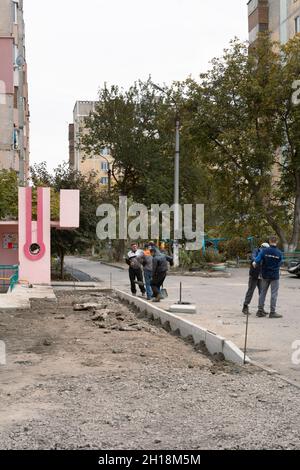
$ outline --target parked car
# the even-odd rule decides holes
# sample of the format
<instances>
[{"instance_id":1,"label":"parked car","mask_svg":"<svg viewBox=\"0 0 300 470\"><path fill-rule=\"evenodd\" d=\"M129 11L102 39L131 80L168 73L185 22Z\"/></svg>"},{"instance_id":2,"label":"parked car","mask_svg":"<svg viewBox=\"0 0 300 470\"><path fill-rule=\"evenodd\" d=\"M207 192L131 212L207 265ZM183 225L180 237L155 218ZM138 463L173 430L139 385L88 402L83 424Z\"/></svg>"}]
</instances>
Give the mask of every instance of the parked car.
<instances>
[{"instance_id":1,"label":"parked car","mask_svg":"<svg viewBox=\"0 0 300 470\"><path fill-rule=\"evenodd\" d=\"M291 274L295 275L300 278L300 259L296 260L297 259L290 261L288 267L288 272Z\"/></svg>"}]
</instances>

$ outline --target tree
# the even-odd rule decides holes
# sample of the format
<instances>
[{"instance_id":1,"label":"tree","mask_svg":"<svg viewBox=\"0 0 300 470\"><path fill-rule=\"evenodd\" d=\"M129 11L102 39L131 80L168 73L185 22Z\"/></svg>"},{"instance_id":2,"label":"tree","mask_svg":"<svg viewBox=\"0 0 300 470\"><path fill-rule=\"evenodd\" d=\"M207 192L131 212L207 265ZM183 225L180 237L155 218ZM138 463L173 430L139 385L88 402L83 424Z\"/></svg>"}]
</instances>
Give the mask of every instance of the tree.
<instances>
[{"instance_id":1,"label":"tree","mask_svg":"<svg viewBox=\"0 0 300 470\"><path fill-rule=\"evenodd\" d=\"M174 126L172 110L166 98L157 94L150 80L143 82L137 82L127 90L123 90L116 86L100 89L99 94L99 101L94 112L86 119L81 138L81 145L88 156L99 155L104 148L108 147L114 159L112 168L113 188L117 194L129 196L137 202L146 203L153 202L153 197L158 198L157 203L169 201L172 191L172 184L171 171L173 163L173 151L169 149L173 139Z\"/></svg>"},{"instance_id":2,"label":"tree","mask_svg":"<svg viewBox=\"0 0 300 470\"><path fill-rule=\"evenodd\" d=\"M7 219L17 219L18 213L18 179L16 171L2 170L0 172L0 220Z\"/></svg>"},{"instance_id":3,"label":"tree","mask_svg":"<svg viewBox=\"0 0 300 470\"><path fill-rule=\"evenodd\" d=\"M93 174L86 176L77 171L72 169L66 164L61 165L55 169L53 175L48 172L46 163L35 165L31 168L31 175L32 181L35 187L42 185L51 186L52 190L51 207L52 217L58 217L58 211L59 191L62 189L80 189L80 227L75 230L60 230L52 229L51 237L52 253L60 258L60 264L61 278L63 278L64 268L64 258L67 253L74 254L84 250L92 245L96 240L96 210L98 206L102 201L98 185L96 182Z\"/></svg>"},{"instance_id":4,"label":"tree","mask_svg":"<svg viewBox=\"0 0 300 470\"><path fill-rule=\"evenodd\" d=\"M268 34L262 34L249 50L248 45L234 40L222 58L213 60L211 70L200 76L200 84L190 79L186 84L189 90L187 105L192 111L190 122L190 130L195 146L200 149L204 161L217 182L218 198L224 211L223 223L226 221L226 215L231 214L231 225L242 227L254 225L264 231L267 223L279 236L285 251L295 250L299 242L300 228L300 108L292 105L293 83L300 76L300 41L298 36L283 47L271 42Z\"/></svg>"},{"instance_id":5,"label":"tree","mask_svg":"<svg viewBox=\"0 0 300 470\"><path fill-rule=\"evenodd\" d=\"M85 126L82 130L81 145L87 156L99 155L104 148L109 147L114 160L112 175L115 183L113 187L113 194L116 201L116 196L125 195L132 201L145 204L149 209L152 204L166 204L172 207L174 200L174 164L175 142L175 122L176 110L174 105L175 101L181 118L180 181L180 203L204 203L211 194L212 186L207 175L207 170L199 161L199 156L189 133L189 129L186 125L186 118L189 113L185 106L186 98L185 84L177 82L168 87L164 87L164 92L157 90L149 78L146 82L138 81L127 90L121 90L116 86L99 90L99 101L94 112L85 120ZM119 257L122 256L122 250L125 244L120 241ZM208 211L211 215L211 204L207 204Z\"/></svg>"}]
</instances>

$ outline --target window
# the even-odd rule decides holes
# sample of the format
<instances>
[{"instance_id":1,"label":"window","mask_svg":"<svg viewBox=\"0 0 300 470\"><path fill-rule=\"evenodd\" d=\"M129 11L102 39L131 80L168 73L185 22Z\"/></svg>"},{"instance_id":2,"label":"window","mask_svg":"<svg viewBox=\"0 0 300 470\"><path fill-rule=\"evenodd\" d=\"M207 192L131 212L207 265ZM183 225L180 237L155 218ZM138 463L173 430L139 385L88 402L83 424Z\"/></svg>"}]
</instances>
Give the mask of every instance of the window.
<instances>
[{"instance_id":1,"label":"window","mask_svg":"<svg viewBox=\"0 0 300 470\"><path fill-rule=\"evenodd\" d=\"M103 177L100 179L100 183L104 185L108 185L108 177Z\"/></svg>"},{"instance_id":2,"label":"window","mask_svg":"<svg viewBox=\"0 0 300 470\"><path fill-rule=\"evenodd\" d=\"M296 35L298 33L300 33L300 16L297 16L295 19L295 31Z\"/></svg>"},{"instance_id":3,"label":"window","mask_svg":"<svg viewBox=\"0 0 300 470\"><path fill-rule=\"evenodd\" d=\"M106 171L108 171L108 163L106 162L101 162L101 170Z\"/></svg>"},{"instance_id":4,"label":"window","mask_svg":"<svg viewBox=\"0 0 300 470\"><path fill-rule=\"evenodd\" d=\"M13 1L13 20L14 24L18 24L18 3L15 1Z\"/></svg>"}]
</instances>

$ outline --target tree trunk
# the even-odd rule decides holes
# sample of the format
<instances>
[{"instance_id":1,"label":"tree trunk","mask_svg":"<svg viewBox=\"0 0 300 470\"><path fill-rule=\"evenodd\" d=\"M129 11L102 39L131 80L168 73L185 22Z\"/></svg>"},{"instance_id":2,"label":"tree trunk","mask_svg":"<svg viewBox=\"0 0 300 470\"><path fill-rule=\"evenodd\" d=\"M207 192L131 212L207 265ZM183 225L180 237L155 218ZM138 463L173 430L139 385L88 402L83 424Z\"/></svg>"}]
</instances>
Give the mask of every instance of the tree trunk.
<instances>
[{"instance_id":1,"label":"tree trunk","mask_svg":"<svg viewBox=\"0 0 300 470\"><path fill-rule=\"evenodd\" d=\"M61 280L64 280L64 259L65 255L64 252L61 251L60 256L60 274Z\"/></svg>"},{"instance_id":2,"label":"tree trunk","mask_svg":"<svg viewBox=\"0 0 300 470\"><path fill-rule=\"evenodd\" d=\"M125 240L118 240L115 252L115 256L114 256L116 261L122 261L124 256L125 248Z\"/></svg>"},{"instance_id":3,"label":"tree trunk","mask_svg":"<svg viewBox=\"0 0 300 470\"><path fill-rule=\"evenodd\" d=\"M296 176L296 188L295 205L294 209L293 226L293 233L291 243L292 250L289 251L294 251L297 249L299 241L300 235L300 171Z\"/></svg>"},{"instance_id":4,"label":"tree trunk","mask_svg":"<svg viewBox=\"0 0 300 470\"><path fill-rule=\"evenodd\" d=\"M266 214L266 217L267 221L270 225L276 234L279 238L283 247L284 252L288 252L289 250L289 245L288 240L286 234L282 228L280 226L273 218L270 214L270 210L268 210Z\"/></svg>"}]
</instances>

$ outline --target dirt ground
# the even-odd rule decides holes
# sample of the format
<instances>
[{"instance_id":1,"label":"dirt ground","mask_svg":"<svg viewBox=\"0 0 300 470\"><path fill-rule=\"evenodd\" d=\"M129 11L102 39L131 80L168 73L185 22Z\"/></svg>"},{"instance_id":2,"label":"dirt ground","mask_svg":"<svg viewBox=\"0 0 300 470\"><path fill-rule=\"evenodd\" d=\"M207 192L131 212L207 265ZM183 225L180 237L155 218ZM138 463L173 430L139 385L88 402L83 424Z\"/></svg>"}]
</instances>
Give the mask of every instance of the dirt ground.
<instances>
[{"instance_id":1,"label":"dirt ground","mask_svg":"<svg viewBox=\"0 0 300 470\"><path fill-rule=\"evenodd\" d=\"M7 349L7 365L0 368L0 449L151 449L300 449L300 390L251 366L244 368L211 359L187 341L180 339L121 304L112 293L57 292L58 302L35 301L30 311L0 312L0 340L5 341ZM90 311L74 311L74 304L85 301L100 305Z\"/></svg>"}]
</instances>

